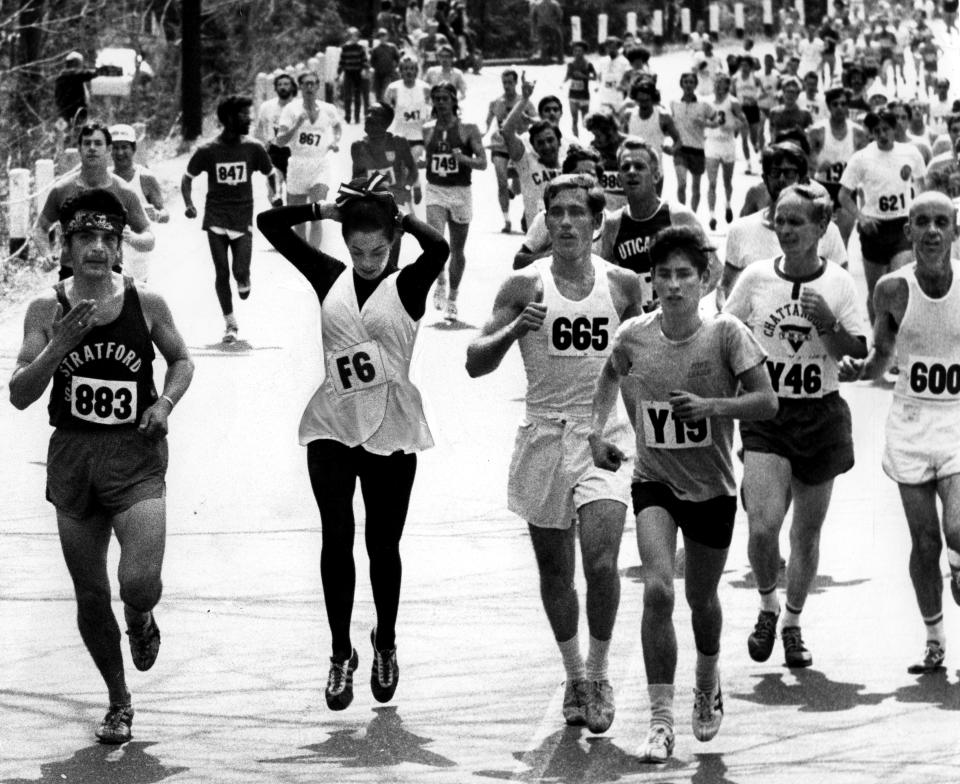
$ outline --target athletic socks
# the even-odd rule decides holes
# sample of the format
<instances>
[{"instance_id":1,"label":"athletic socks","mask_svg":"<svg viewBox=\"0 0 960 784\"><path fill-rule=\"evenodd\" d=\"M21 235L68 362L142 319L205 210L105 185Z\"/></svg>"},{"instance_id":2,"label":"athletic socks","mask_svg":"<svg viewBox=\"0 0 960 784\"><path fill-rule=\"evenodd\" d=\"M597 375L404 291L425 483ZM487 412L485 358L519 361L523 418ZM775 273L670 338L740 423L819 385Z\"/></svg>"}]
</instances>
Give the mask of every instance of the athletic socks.
<instances>
[{"instance_id":1,"label":"athletic socks","mask_svg":"<svg viewBox=\"0 0 960 784\"><path fill-rule=\"evenodd\" d=\"M760 596L760 610L775 613L779 615L780 611L780 605L777 590L777 584L776 581L773 585L766 588L758 588Z\"/></svg>"},{"instance_id":2,"label":"athletic socks","mask_svg":"<svg viewBox=\"0 0 960 784\"><path fill-rule=\"evenodd\" d=\"M785 608L785 611L782 616L781 628L800 627L800 615L802 611L802 608L796 609L787 604Z\"/></svg>"},{"instance_id":3,"label":"athletic socks","mask_svg":"<svg viewBox=\"0 0 960 784\"><path fill-rule=\"evenodd\" d=\"M716 653L709 655L697 650L697 659L695 673L696 688L701 691L708 693L712 693L717 683L717 667L719 656L719 649Z\"/></svg>"},{"instance_id":4,"label":"athletic socks","mask_svg":"<svg viewBox=\"0 0 960 784\"><path fill-rule=\"evenodd\" d=\"M674 725L673 705L674 699L674 684L648 684L647 688L650 702L650 727L658 724L666 726L672 730Z\"/></svg>"},{"instance_id":5,"label":"athletic socks","mask_svg":"<svg viewBox=\"0 0 960 784\"><path fill-rule=\"evenodd\" d=\"M589 649L585 667L587 680L596 681L608 680L608 669L607 665L610 640L599 640L591 636L589 638Z\"/></svg>"},{"instance_id":6,"label":"athletic socks","mask_svg":"<svg viewBox=\"0 0 960 784\"><path fill-rule=\"evenodd\" d=\"M233 313L224 316L225 326L228 328L238 329L238 325L236 317Z\"/></svg>"},{"instance_id":7,"label":"athletic socks","mask_svg":"<svg viewBox=\"0 0 960 784\"><path fill-rule=\"evenodd\" d=\"M580 649L579 640L579 636L575 634L571 639L561 642L557 640L557 644L560 651L568 680L584 679L585 675L585 666Z\"/></svg>"},{"instance_id":8,"label":"athletic socks","mask_svg":"<svg viewBox=\"0 0 960 784\"><path fill-rule=\"evenodd\" d=\"M941 647L945 647L945 632L943 620L943 613L941 612L933 616L922 618L926 628L926 642L937 642Z\"/></svg>"}]
</instances>

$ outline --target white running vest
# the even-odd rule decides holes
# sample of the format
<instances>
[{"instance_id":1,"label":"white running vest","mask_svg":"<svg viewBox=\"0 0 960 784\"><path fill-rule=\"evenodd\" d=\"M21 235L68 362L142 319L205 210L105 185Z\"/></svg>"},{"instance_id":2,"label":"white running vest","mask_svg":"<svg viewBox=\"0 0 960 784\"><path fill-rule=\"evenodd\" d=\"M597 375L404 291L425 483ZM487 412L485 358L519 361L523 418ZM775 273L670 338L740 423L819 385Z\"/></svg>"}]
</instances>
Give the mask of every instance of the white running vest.
<instances>
[{"instance_id":1,"label":"white running vest","mask_svg":"<svg viewBox=\"0 0 960 784\"><path fill-rule=\"evenodd\" d=\"M831 129L829 119L817 123L814 127L823 128L824 134L823 148L818 157L817 164L817 178L823 182L839 183L841 177L848 161L855 151L854 138L854 126L848 119L846 123L846 136L841 140L836 139Z\"/></svg>"},{"instance_id":2,"label":"white running vest","mask_svg":"<svg viewBox=\"0 0 960 784\"><path fill-rule=\"evenodd\" d=\"M658 158L662 159L662 149L665 136L660 125L661 109L655 106L650 117L646 119L640 118L638 108L631 109L628 115L628 134L638 136L652 146L657 152Z\"/></svg>"},{"instance_id":3,"label":"white running vest","mask_svg":"<svg viewBox=\"0 0 960 784\"><path fill-rule=\"evenodd\" d=\"M411 142L423 143L423 125L430 118L431 110L430 104L424 99L424 92L427 87L426 83L418 79L412 88L407 88L401 79L390 85L396 93L395 118L390 128L390 132Z\"/></svg>"},{"instance_id":4,"label":"white running vest","mask_svg":"<svg viewBox=\"0 0 960 784\"><path fill-rule=\"evenodd\" d=\"M903 399L955 403L960 401L960 276L960 261L952 259L953 279L949 292L941 299L933 299L923 292L916 278L916 262L904 267L892 274L907 281L909 292L907 306L898 332L896 345L900 368L893 394Z\"/></svg>"},{"instance_id":5,"label":"white running vest","mask_svg":"<svg viewBox=\"0 0 960 784\"><path fill-rule=\"evenodd\" d=\"M130 243L124 242L122 247L123 267L125 273L130 275L140 282L146 282L148 278L151 253L136 250ZM141 175L146 169L139 164L134 164L134 177L125 183L136 193L142 204L146 210L147 201L142 187Z\"/></svg>"},{"instance_id":6,"label":"white running vest","mask_svg":"<svg viewBox=\"0 0 960 784\"><path fill-rule=\"evenodd\" d=\"M590 293L580 301L567 300L558 290L551 271L552 258L537 259L533 265L541 277L544 291L543 303L547 309L544 324L539 330L526 333L518 341L527 377L526 408L528 418L563 416L582 420L590 417L596 381L612 347L613 337L621 322L610 292L608 274L613 265L593 254L594 286Z\"/></svg>"},{"instance_id":7,"label":"white running vest","mask_svg":"<svg viewBox=\"0 0 960 784\"><path fill-rule=\"evenodd\" d=\"M351 447L360 445L373 454L387 455L399 450L408 453L433 447L433 440L425 418L419 392L409 378L409 366L419 325L405 310L397 292L397 275L391 275L378 286L360 309L357 301L352 269L347 268L335 281L322 305L321 322L323 348L326 376L303 412L298 439L303 446L317 439L331 439Z\"/></svg>"}]
</instances>

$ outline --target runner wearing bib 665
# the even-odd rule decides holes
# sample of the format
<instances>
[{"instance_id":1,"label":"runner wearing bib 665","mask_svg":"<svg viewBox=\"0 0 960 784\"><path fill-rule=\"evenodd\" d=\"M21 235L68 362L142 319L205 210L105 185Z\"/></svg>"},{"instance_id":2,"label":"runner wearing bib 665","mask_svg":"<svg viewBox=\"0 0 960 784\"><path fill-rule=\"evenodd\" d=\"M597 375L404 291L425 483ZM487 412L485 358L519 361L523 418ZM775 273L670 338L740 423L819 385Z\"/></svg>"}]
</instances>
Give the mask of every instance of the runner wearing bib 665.
<instances>
[{"instance_id":1,"label":"runner wearing bib 665","mask_svg":"<svg viewBox=\"0 0 960 784\"><path fill-rule=\"evenodd\" d=\"M873 291L879 277L910 262L910 245L904 231L913 199L924 187L925 166L921 153L912 145L895 141L897 118L893 112L869 113L863 122L875 141L852 155L840 179L839 201L843 208L856 216L864 264L864 272L868 290L867 310L873 324ZM859 188L863 196L862 208L857 205L855 195Z\"/></svg>"},{"instance_id":2,"label":"runner wearing bib 665","mask_svg":"<svg viewBox=\"0 0 960 784\"><path fill-rule=\"evenodd\" d=\"M750 525L748 556L757 581L761 606L757 624L748 641L749 654L756 661L766 661L772 653L780 609L777 587L780 560L779 533L792 498L794 506L787 571L786 607L781 630L787 667L810 667L813 658L801 639L800 614L817 572L820 532L826 516L835 477L849 470L854 462L850 411L839 393L838 364L842 356L866 357L866 336L853 278L846 270L818 255L818 244L830 223L833 204L826 190L817 183L791 185L780 191L773 224L783 255L745 267L723 309L746 323L768 355L767 368L781 406L772 421L741 424L744 458L743 498Z\"/></svg>"},{"instance_id":3,"label":"runner wearing bib 665","mask_svg":"<svg viewBox=\"0 0 960 784\"><path fill-rule=\"evenodd\" d=\"M940 565L943 542L947 547L952 599L960 605L960 262L951 258L951 245L957 236L957 210L947 195L926 191L911 204L907 229L916 262L882 277L875 288L876 312L873 347L866 360L844 359L841 380L880 377L897 353L901 364L886 425L886 440L882 469L897 483L912 542L909 570L925 631L925 650L920 660L907 668L912 675L944 671L945 639L942 602L943 582ZM938 495L943 507L942 521L937 512Z\"/></svg>"},{"instance_id":4,"label":"runner wearing bib 665","mask_svg":"<svg viewBox=\"0 0 960 784\"><path fill-rule=\"evenodd\" d=\"M595 465L604 470L617 469L623 456L604 434L609 412L621 390L636 436L636 457L632 489L639 553L646 572L641 637L651 710L649 732L637 755L646 762L665 763L675 747L673 710L677 644L673 621L676 542L678 530L683 534L686 564L685 586L697 652L692 728L699 741L710 741L719 730L724 710L718 670L722 616L717 590L731 540L737 503L732 455L733 419L769 418L776 412L777 402L763 365L764 352L747 329L728 315L701 316L699 305L709 278L710 249L701 230L685 226L667 228L657 235L650 250L654 287L661 305L659 311L627 320L617 332L594 394L590 440Z\"/></svg>"},{"instance_id":5,"label":"runner wearing bib 665","mask_svg":"<svg viewBox=\"0 0 960 784\"><path fill-rule=\"evenodd\" d=\"M134 711L125 679L120 630L112 610L106 554L114 532L120 544L119 582L133 663L139 671L152 668L160 648L160 633L152 612L160 598L166 520L165 491L168 417L190 384L194 365L163 298L143 285L110 270L118 260L126 214L121 202L109 191L94 188L63 204L64 249L75 274L32 302L25 317L24 338L9 385L11 403L21 411L39 399L52 380L49 415L53 428L47 461L47 498L56 508L59 538L77 598L77 619L81 636L108 689L110 708L95 733L102 743L119 744L130 740ZM168 363L162 394L158 397L153 378L154 345Z\"/></svg>"}]
</instances>

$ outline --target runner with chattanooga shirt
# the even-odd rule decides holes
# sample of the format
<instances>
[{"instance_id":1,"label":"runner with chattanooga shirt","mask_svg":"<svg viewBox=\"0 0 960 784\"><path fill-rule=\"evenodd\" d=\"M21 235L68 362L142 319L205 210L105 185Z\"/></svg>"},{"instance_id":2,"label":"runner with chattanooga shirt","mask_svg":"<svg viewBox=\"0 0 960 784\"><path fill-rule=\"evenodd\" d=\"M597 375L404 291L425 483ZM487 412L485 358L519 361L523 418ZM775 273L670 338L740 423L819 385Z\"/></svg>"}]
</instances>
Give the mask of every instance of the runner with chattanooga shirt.
<instances>
[{"instance_id":1,"label":"runner with chattanooga shirt","mask_svg":"<svg viewBox=\"0 0 960 784\"><path fill-rule=\"evenodd\" d=\"M625 206L606 215L597 252L604 259L636 273L640 280L642 310L647 312L656 308L658 304L652 282L649 248L652 240L659 231L671 226L687 225L702 232L702 227L691 211L685 206L667 202L658 196L656 186L662 175L655 151L643 140L637 137L628 137L621 145L618 153L619 171L628 202ZM710 252L710 291L719 279L719 264L714 253Z\"/></svg>"},{"instance_id":2,"label":"runner with chattanooga shirt","mask_svg":"<svg viewBox=\"0 0 960 784\"><path fill-rule=\"evenodd\" d=\"M460 122L456 88L447 81L430 88L434 119L424 125L424 140L426 152L426 206L428 223L442 234L444 226L448 227L450 239L449 284L442 272L438 277L434 295L434 307L444 311L444 319L451 323L457 320L457 299L466 264L464 249L473 212L472 170L486 170L487 162L480 132L475 124Z\"/></svg>"},{"instance_id":3,"label":"runner with chattanooga shirt","mask_svg":"<svg viewBox=\"0 0 960 784\"><path fill-rule=\"evenodd\" d=\"M107 190L91 189L67 201L61 209L65 252L74 275L31 303L25 316L23 341L9 385L10 402L21 411L37 401L52 382L48 417L53 428L47 460L47 498L55 507L62 552L75 589L79 632L107 687L110 706L95 734L103 744L121 744L130 740L134 710L125 677L120 631L112 609L107 562L108 546L115 533L121 549L118 577L132 660L138 671L152 668L160 648L160 633L153 611L160 599L166 521L165 488L168 418L190 384L194 365L163 298L143 285L110 270L117 262L126 218L123 204ZM162 393L158 396L152 376L156 345L167 364Z\"/></svg>"},{"instance_id":4,"label":"runner with chattanooga shirt","mask_svg":"<svg viewBox=\"0 0 960 784\"><path fill-rule=\"evenodd\" d=\"M904 232L912 200L924 187L925 166L920 152L911 145L895 142L894 137L897 121L894 113L885 111L867 116L864 125L875 141L851 156L841 177L839 198L842 206L855 216L860 237L868 293L867 306L872 325L873 321L873 291L879 277L908 263L910 256L910 245ZM863 194L862 207L858 207L854 197L858 190Z\"/></svg>"},{"instance_id":5,"label":"runner with chattanooga shirt","mask_svg":"<svg viewBox=\"0 0 960 784\"><path fill-rule=\"evenodd\" d=\"M865 357L866 339L854 281L849 272L819 256L818 243L830 224L833 203L823 186L793 184L781 190L776 205L774 225L783 255L751 264L743 271L723 309L747 324L768 355L767 366L780 409L772 421L741 424L744 459L743 497L750 527L748 554L760 596L760 612L747 646L752 660L764 662L772 655L780 609L777 587L780 566L779 535L791 500L793 505L785 610L780 623L786 666L793 668L809 667L814 661L801 636L800 615L817 573L821 529L826 517L835 477L853 468L854 457L850 411L839 393L838 363L844 356Z\"/></svg>"},{"instance_id":6,"label":"runner with chattanooga shirt","mask_svg":"<svg viewBox=\"0 0 960 784\"><path fill-rule=\"evenodd\" d=\"M907 228L916 261L881 278L875 289L876 311L873 346L865 361L844 359L842 380L879 378L897 354L903 364L893 391L893 402L887 419L883 469L897 483L912 542L909 570L925 631L925 650L920 660L907 668L912 675L943 671L946 647L942 602L943 582L940 565L942 546L946 543L952 598L960 605L960 262L951 258L951 245L957 236L957 209L944 194L928 192L919 195L911 206ZM938 513L938 496L943 512Z\"/></svg>"},{"instance_id":7,"label":"runner with chattanooga shirt","mask_svg":"<svg viewBox=\"0 0 960 784\"><path fill-rule=\"evenodd\" d=\"M290 158L288 162L287 188L288 204L295 205L316 202L326 198L328 191L330 152L337 152L342 130L338 112L334 105L317 99L321 77L309 70L298 77L300 96L284 107L279 119L276 144L290 147ZM321 221L295 227L301 237L316 247L320 246L322 235Z\"/></svg>"},{"instance_id":8,"label":"runner with chattanooga shirt","mask_svg":"<svg viewBox=\"0 0 960 784\"><path fill-rule=\"evenodd\" d=\"M699 306L708 278L708 249L703 232L686 226L667 228L656 237L650 250L654 286L662 307L658 311L625 321L615 335L611 352L602 369L594 397L590 441L594 462L600 469L623 471L624 452L605 435L609 413L620 391L636 433L636 463L631 481L639 554L645 570L641 638L651 711L648 736L636 754L645 762L664 763L674 749L674 685L678 646L673 621L677 529L682 532L685 552L685 592L690 609L697 654L692 727L696 739L709 742L719 730L724 710L718 667L722 617L717 588L727 559L737 505L732 455L733 419L762 419L774 416L778 405L763 364L764 352L744 326L726 314L701 315Z\"/></svg>"},{"instance_id":9,"label":"runner with chattanooga shirt","mask_svg":"<svg viewBox=\"0 0 960 784\"><path fill-rule=\"evenodd\" d=\"M425 82L418 79L418 67L416 61L409 57L404 57L399 64L400 79L387 86L384 101L393 108L395 113L394 121L389 130L395 135L406 139L414 157L421 168L424 164L423 125L430 117L430 86Z\"/></svg>"},{"instance_id":10,"label":"runner with chattanooga shirt","mask_svg":"<svg viewBox=\"0 0 960 784\"><path fill-rule=\"evenodd\" d=\"M350 638L356 578L353 550L355 530L353 499L358 478L365 505L365 537L376 618L369 640L373 649L370 683L373 696L380 703L392 700L399 678L396 637L402 570L400 543L417 466L417 453L434 445L418 391L409 379L409 367L430 287L448 258L448 247L441 234L410 214L401 217L391 194L379 188L384 178L380 175L341 186L338 201L277 208L258 215L258 227L273 246L302 274L318 296L326 377L304 410L298 438L306 448L308 473L321 519L322 545L320 567L324 601L331 634L331 656L325 699L330 710L344 710L353 700L353 675L360 660ZM293 229L294 224L315 219L339 221L351 259L350 267L306 243ZM398 272L386 269L390 249L399 230L410 233L422 247L421 257Z\"/></svg>"},{"instance_id":11,"label":"runner with chattanooga shirt","mask_svg":"<svg viewBox=\"0 0 960 784\"><path fill-rule=\"evenodd\" d=\"M539 571L541 598L567 673L562 712L567 725L586 725L592 733L606 732L615 717L614 697L607 670L607 659L620 594L617 561L627 507L629 463L614 471L594 468L587 442L591 398L599 370L608 355L613 334L622 320L640 311L638 277L591 254L592 237L602 218L604 195L592 176L563 174L548 185L544 197L553 253L510 275L498 290L491 317L468 347L466 369L472 378L495 371L514 342L518 342L527 378L526 415L515 442L508 486L508 508L526 520ZM590 639L587 662L583 662L579 634L579 602L574 582L577 522L587 589L586 605ZM630 451L626 420L614 416L603 433L624 454Z\"/></svg>"},{"instance_id":12,"label":"runner with chattanooga shirt","mask_svg":"<svg viewBox=\"0 0 960 784\"><path fill-rule=\"evenodd\" d=\"M225 322L224 344L237 341L238 323L233 308L228 255L232 255L232 270L240 300L248 299L251 289L251 273L253 206L252 174L257 171L267 176L271 193L276 193L277 184L273 166L262 144L247 137L251 122L252 99L234 95L222 100L217 108L217 116L223 127L221 134L212 141L199 147L191 157L181 181L181 190L187 218L196 218L198 214L192 200L192 179L204 172L207 176L207 190L202 227L206 233L215 271L215 289Z\"/></svg>"}]
</instances>

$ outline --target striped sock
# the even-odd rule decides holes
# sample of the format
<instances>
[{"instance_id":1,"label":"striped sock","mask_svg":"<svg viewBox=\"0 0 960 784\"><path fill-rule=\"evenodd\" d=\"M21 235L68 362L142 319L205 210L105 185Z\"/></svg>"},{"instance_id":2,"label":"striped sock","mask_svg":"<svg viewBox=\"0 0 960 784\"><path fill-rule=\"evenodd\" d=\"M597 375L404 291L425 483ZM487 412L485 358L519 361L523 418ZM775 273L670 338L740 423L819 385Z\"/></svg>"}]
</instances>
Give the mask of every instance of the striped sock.
<instances>
[{"instance_id":1,"label":"striped sock","mask_svg":"<svg viewBox=\"0 0 960 784\"><path fill-rule=\"evenodd\" d=\"M760 596L760 609L763 611L772 612L779 615L780 611L780 605L777 592L777 584L775 581L774 584L766 588L758 588Z\"/></svg>"},{"instance_id":2,"label":"striped sock","mask_svg":"<svg viewBox=\"0 0 960 784\"><path fill-rule=\"evenodd\" d=\"M802 608L796 609L787 604L782 617L781 628L799 627L800 615L802 611Z\"/></svg>"},{"instance_id":3,"label":"striped sock","mask_svg":"<svg viewBox=\"0 0 960 784\"><path fill-rule=\"evenodd\" d=\"M933 616L923 618L926 629L926 640L929 642L934 641L940 644L941 648L945 648L945 632L943 620L943 613L941 612Z\"/></svg>"}]
</instances>

